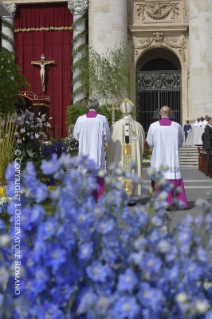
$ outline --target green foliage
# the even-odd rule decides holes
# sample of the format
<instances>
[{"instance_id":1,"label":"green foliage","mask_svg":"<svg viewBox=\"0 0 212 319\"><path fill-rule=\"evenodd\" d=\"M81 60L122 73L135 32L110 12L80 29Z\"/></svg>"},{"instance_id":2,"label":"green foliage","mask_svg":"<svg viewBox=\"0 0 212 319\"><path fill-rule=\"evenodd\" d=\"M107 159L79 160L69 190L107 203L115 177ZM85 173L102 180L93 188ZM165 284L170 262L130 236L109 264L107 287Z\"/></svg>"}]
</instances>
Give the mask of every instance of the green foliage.
<instances>
[{"instance_id":1,"label":"green foliage","mask_svg":"<svg viewBox=\"0 0 212 319\"><path fill-rule=\"evenodd\" d=\"M3 115L13 112L16 104L24 101L16 95L26 86L29 86L24 76L19 73L20 67L16 65L14 55L6 52L0 52L0 114Z\"/></svg>"},{"instance_id":2,"label":"green foliage","mask_svg":"<svg viewBox=\"0 0 212 319\"><path fill-rule=\"evenodd\" d=\"M81 91L83 91L85 96L95 97L96 98L103 102L103 104L110 103L120 104L124 99L126 97L130 98L133 102L135 99L135 68L131 50L125 45L124 44L114 47L113 49L109 50L104 54L100 54L91 48L84 49L80 54L80 59L74 64L73 69L77 75L75 81L79 81L81 84Z\"/></svg>"},{"instance_id":3,"label":"green foliage","mask_svg":"<svg viewBox=\"0 0 212 319\"><path fill-rule=\"evenodd\" d=\"M72 105L67 107L66 116L66 122L67 130L71 125L75 124L78 117L87 113L88 111L87 107L85 106Z\"/></svg>"},{"instance_id":4,"label":"green foliage","mask_svg":"<svg viewBox=\"0 0 212 319\"><path fill-rule=\"evenodd\" d=\"M67 118L66 122L67 128L67 130L70 126L75 124L78 117L87 113L88 111L87 107L83 106L76 105L72 105L67 107L67 113L66 111ZM110 127L112 124L112 112L107 109L112 108L112 106L111 104L107 104L102 106L97 110L97 113L105 116L108 120ZM115 121L119 120L121 118L122 114L120 111L115 111Z\"/></svg>"}]
</instances>

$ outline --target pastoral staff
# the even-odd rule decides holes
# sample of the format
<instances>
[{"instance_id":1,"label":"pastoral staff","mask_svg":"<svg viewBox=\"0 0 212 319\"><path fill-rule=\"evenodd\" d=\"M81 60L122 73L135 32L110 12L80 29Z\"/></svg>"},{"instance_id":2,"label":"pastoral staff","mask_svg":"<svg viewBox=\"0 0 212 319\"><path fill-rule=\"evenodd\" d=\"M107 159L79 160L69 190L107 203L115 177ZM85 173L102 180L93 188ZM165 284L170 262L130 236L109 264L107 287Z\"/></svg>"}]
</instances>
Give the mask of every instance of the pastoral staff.
<instances>
[{"instance_id":1,"label":"pastoral staff","mask_svg":"<svg viewBox=\"0 0 212 319\"><path fill-rule=\"evenodd\" d=\"M107 167L109 172L110 164L114 162L120 166L126 171L130 171L132 162L136 163L136 166L131 173L141 177L142 173L143 147L144 148L145 133L141 124L133 120L132 116L134 109L134 105L130 100L126 98L121 104L120 109L123 115L121 119L114 124L113 125L111 131L111 139L109 142L107 152ZM127 179L123 179L124 188L126 192L129 196L129 204L135 205L136 201L141 193L141 185L133 185L132 180L125 178Z\"/></svg>"},{"instance_id":2,"label":"pastoral staff","mask_svg":"<svg viewBox=\"0 0 212 319\"><path fill-rule=\"evenodd\" d=\"M181 147L183 143L183 131L181 125L169 119L170 115L170 108L167 106L163 106L160 111L161 119L158 121L151 124L148 133L147 138L147 142L152 149L152 155L151 166L155 168L157 172L161 164L169 167L169 169L164 172L164 176L170 183L174 185L174 188L181 186L182 192L177 195L177 199L183 201L187 209L188 205L185 191L181 172L179 160L179 147ZM173 202L174 191L169 191L167 201L171 206ZM154 182L151 184L154 185Z\"/></svg>"},{"instance_id":3,"label":"pastoral staff","mask_svg":"<svg viewBox=\"0 0 212 319\"><path fill-rule=\"evenodd\" d=\"M110 138L110 130L108 122L105 116L101 115L96 112L99 106L99 101L93 98L88 100L88 105L87 105L89 112L82 116L78 117L75 125L73 134L74 134L75 139L79 141L79 155L83 155L94 161L101 169L105 169L105 160L104 143L108 142ZM104 192L104 179L97 177L97 182L100 188L94 194L95 200L103 196Z\"/></svg>"}]
</instances>

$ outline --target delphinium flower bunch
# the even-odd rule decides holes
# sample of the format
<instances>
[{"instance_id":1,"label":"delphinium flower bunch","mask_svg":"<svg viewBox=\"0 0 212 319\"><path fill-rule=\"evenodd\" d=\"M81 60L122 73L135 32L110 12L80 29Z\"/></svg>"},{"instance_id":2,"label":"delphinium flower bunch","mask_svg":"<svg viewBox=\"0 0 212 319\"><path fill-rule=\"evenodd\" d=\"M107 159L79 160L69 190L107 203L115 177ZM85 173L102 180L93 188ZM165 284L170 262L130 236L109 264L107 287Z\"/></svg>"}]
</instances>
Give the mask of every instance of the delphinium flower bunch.
<instances>
[{"instance_id":1,"label":"delphinium flower bunch","mask_svg":"<svg viewBox=\"0 0 212 319\"><path fill-rule=\"evenodd\" d=\"M74 129L74 125L70 125L69 129L68 130L68 137L66 137L66 142L68 146L68 151L71 156L76 156L78 153L79 146L79 142L75 139L73 133Z\"/></svg>"},{"instance_id":2,"label":"delphinium flower bunch","mask_svg":"<svg viewBox=\"0 0 212 319\"><path fill-rule=\"evenodd\" d=\"M49 161L43 160L41 168L44 175L53 175L55 179L60 179L61 183L53 192L49 192L47 187L37 179L35 167L29 161L21 177L21 187L29 190L29 196L21 195L22 211L20 216L21 232L21 258L20 295L14 299L12 290L14 286L13 259L7 258L12 246L9 246L7 254L1 244L0 281L0 316L5 319L48 319L66 319L70 318L109 319L139 319L212 319L212 269L210 257L212 252L212 211L210 203L204 200L197 201L197 205L201 206L203 210L202 216L194 218L189 216L170 232L166 198L171 186L164 180L161 173L152 170L148 172L155 177L158 193L152 193L151 201L145 206L137 205L133 207L127 207L128 199L120 179L121 175L133 179L133 183L140 183L141 179L131 176L115 165L110 166L114 174L105 177L107 192L96 204L92 194L97 187L95 175L104 176L104 172L98 169L94 163L83 157L75 158L62 154L58 160L55 154ZM6 175L8 182L8 196L14 196L14 184L15 172L14 165L10 163ZM17 203L14 201L9 203L8 212L11 216L11 225L10 234L13 242L15 234L15 221L14 208ZM41 203L49 197L55 208L54 214L48 217ZM87 173L84 177L77 168L80 164L87 168Z\"/></svg>"},{"instance_id":3,"label":"delphinium flower bunch","mask_svg":"<svg viewBox=\"0 0 212 319\"><path fill-rule=\"evenodd\" d=\"M21 152L21 158L22 168L24 168L28 160L33 161L33 162L38 170L41 164L40 155L40 150L42 142L47 136L45 130L51 127L49 120L45 114L36 116L34 112L27 110L22 112L18 115L17 122L17 128L15 134L18 147Z\"/></svg>"}]
</instances>

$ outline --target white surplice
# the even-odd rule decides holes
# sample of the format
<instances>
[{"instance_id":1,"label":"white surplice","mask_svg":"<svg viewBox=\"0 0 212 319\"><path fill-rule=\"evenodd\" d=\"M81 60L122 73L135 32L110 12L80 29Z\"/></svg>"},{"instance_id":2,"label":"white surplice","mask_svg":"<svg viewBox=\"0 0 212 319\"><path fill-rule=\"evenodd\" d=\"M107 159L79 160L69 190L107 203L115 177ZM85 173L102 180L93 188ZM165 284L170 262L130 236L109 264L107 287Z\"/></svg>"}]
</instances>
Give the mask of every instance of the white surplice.
<instances>
[{"instance_id":1,"label":"white surplice","mask_svg":"<svg viewBox=\"0 0 212 319\"><path fill-rule=\"evenodd\" d=\"M167 166L170 168L164 173L164 177L171 180L178 179L182 178L179 160L179 147L181 147L183 143L184 134L181 125L173 121L170 126L161 126L158 120L157 122L151 124L148 133L147 138L147 142L152 149L152 154L151 167L153 167L158 171L161 165Z\"/></svg>"},{"instance_id":2,"label":"white surplice","mask_svg":"<svg viewBox=\"0 0 212 319\"><path fill-rule=\"evenodd\" d=\"M85 115L79 117L75 125L73 134L74 134L75 139L79 141L79 155L83 155L94 161L101 169L105 169L105 160L104 143L108 142L110 138L110 130L108 122L105 116L97 114L97 116L93 118L89 118Z\"/></svg>"},{"instance_id":3,"label":"white surplice","mask_svg":"<svg viewBox=\"0 0 212 319\"><path fill-rule=\"evenodd\" d=\"M199 123L201 122L196 121L193 125L193 127L199 127L201 125Z\"/></svg>"}]
</instances>

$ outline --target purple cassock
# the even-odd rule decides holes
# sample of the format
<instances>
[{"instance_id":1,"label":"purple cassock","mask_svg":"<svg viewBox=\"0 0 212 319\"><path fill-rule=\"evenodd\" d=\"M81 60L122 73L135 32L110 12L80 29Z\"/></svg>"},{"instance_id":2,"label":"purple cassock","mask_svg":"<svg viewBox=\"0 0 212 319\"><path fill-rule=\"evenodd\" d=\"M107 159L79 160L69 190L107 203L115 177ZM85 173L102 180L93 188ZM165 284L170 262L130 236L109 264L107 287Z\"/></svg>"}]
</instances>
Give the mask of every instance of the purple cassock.
<instances>
[{"instance_id":1,"label":"purple cassock","mask_svg":"<svg viewBox=\"0 0 212 319\"><path fill-rule=\"evenodd\" d=\"M174 185L174 189L168 193L167 201L169 205L172 205L173 203L173 199L174 197L183 202L184 202L184 207L187 208L188 208L188 204L184 186L183 180L182 178L180 179L167 179L168 182ZM167 117L163 117L159 122L160 126L171 126L172 121L168 118ZM182 190L182 192L178 194L177 195L176 197L175 193L175 189L180 186ZM154 190L155 183L152 179L151 184Z\"/></svg>"}]
</instances>

